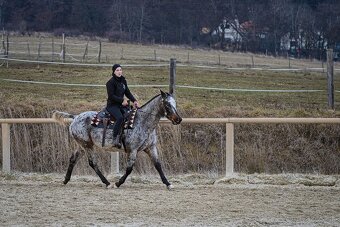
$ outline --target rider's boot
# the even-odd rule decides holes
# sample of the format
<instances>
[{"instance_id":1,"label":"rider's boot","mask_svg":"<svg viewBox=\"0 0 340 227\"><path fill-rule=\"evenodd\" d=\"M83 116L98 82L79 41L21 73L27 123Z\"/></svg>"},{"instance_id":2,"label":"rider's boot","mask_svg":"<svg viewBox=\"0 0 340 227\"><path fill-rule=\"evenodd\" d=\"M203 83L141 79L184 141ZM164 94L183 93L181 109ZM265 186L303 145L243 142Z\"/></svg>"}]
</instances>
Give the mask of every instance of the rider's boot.
<instances>
[{"instance_id":1,"label":"rider's boot","mask_svg":"<svg viewBox=\"0 0 340 227\"><path fill-rule=\"evenodd\" d=\"M120 138L121 137L119 132L116 136L114 134L113 137L113 146L119 148L123 147L122 146Z\"/></svg>"},{"instance_id":2,"label":"rider's boot","mask_svg":"<svg viewBox=\"0 0 340 227\"><path fill-rule=\"evenodd\" d=\"M113 130L113 146L119 148L123 147L122 146L121 141L121 137L122 129L123 117L122 119L118 119L115 123Z\"/></svg>"}]
</instances>

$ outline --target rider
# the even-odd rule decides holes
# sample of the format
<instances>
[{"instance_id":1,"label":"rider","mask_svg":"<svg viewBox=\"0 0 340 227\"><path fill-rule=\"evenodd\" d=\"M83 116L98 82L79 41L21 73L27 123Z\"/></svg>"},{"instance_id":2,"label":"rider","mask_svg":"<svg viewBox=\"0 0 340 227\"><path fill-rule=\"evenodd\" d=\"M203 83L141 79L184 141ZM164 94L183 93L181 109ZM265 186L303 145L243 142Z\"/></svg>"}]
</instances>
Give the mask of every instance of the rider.
<instances>
[{"instance_id":1,"label":"rider","mask_svg":"<svg viewBox=\"0 0 340 227\"><path fill-rule=\"evenodd\" d=\"M124 95L133 102L134 106L137 108L139 107L139 103L131 93L128 87L127 82L125 78L122 74L123 74L121 65L115 63L112 68L112 78L106 83L106 87L108 96L107 101L107 105L106 109L115 119L115 124L113 130L113 146L120 148L121 147L120 138L121 127L123 123L123 107L127 106L128 104L127 100L124 99Z\"/></svg>"}]
</instances>

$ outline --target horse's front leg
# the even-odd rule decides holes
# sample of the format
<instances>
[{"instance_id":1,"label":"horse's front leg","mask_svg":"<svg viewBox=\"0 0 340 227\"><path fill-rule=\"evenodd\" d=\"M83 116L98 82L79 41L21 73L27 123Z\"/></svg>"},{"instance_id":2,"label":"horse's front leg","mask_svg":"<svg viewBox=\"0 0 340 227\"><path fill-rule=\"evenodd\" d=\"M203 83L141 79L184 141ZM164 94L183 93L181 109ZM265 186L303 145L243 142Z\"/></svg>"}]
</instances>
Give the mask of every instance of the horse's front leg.
<instances>
[{"instance_id":1,"label":"horse's front leg","mask_svg":"<svg viewBox=\"0 0 340 227\"><path fill-rule=\"evenodd\" d=\"M156 145L154 145L150 148L152 149L145 150L145 151L149 156L153 163L160 176L162 181L167 187L167 189L171 190L174 187L169 182L165 176L163 171L162 168L160 160L159 162L157 147L156 149Z\"/></svg>"},{"instance_id":2,"label":"horse's front leg","mask_svg":"<svg viewBox=\"0 0 340 227\"><path fill-rule=\"evenodd\" d=\"M120 187L125 181L128 176L129 176L133 169L134 164L135 164L137 153L136 149L135 151L130 152L129 154L127 166L125 174L120 178L118 182L115 183L116 187Z\"/></svg>"}]
</instances>

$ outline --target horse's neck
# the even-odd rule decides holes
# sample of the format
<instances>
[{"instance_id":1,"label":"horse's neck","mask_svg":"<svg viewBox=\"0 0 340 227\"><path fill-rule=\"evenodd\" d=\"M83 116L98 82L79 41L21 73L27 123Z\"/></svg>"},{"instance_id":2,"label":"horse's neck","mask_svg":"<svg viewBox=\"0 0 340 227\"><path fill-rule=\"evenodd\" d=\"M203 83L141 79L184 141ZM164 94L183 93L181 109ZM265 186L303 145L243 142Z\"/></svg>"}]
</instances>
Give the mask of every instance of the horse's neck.
<instances>
[{"instance_id":1,"label":"horse's neck","mask_svg":"<svg viewBox=\"0 0 340 227\"><path fill-rule=\"evenodd\" d=\"M141 120L143 123L144 127L146 127L150 129L156 128L160 120L160 119L164 114L164 110L162 109L161 102L161 98L162 97L158 96L156 97L150 101L140 109Z\"/></svg>"}]
</instances>

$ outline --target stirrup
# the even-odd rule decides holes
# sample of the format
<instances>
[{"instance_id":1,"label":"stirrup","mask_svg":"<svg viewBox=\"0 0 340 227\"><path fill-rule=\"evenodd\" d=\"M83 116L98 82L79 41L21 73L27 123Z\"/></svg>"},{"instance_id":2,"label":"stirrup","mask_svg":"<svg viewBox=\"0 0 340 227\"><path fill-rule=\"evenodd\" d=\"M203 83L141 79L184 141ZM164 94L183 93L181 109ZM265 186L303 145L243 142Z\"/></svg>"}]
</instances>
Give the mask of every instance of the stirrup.
<instances>
[{"instance_id":1,"label":"stirrup","mask_svg":"<svg viewBox=\"0 0 340 227\"><path fill-rule=\"evenodd\" d=\"M119 148L123 147L122 146L121 142L120 141L120 137L118 134L117 137L116 136L113 140L113 146Z\"/></svg>"}]
</instances>

